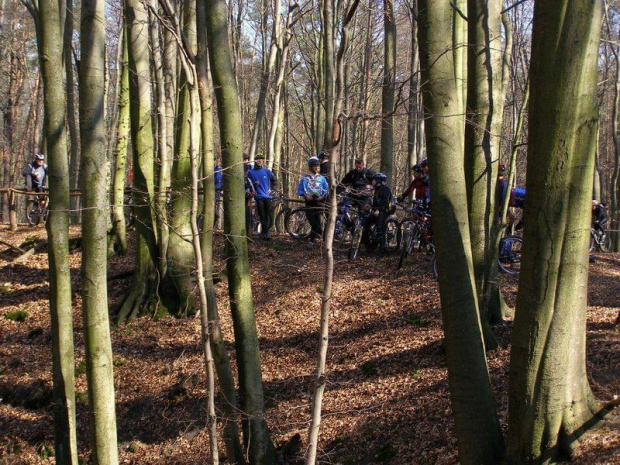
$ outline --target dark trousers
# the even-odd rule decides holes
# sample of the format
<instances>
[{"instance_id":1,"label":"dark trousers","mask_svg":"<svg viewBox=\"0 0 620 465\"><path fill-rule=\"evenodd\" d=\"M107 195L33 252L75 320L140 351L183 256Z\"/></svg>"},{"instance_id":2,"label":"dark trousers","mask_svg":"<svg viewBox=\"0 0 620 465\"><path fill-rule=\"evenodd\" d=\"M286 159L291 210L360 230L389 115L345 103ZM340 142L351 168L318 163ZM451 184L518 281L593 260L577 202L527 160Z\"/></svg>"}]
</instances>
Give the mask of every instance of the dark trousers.
<instances>
[{"instance_id":1,"label":"dark trousers","mask_svg":"<svg viewBox=\"0 0 620 465\"><path fill-rule=\"evenodd\" d=\"M321 237L322 233L322 223L321 218L324 211L324 203L317 201L306 201L306 216L311 226L311 230L310 239L312 241L317 238Z\"/></svg>"},{"instance_id":2,"label":"dark trousers","mask_svg":"<svg viewBox=\"0 0 620 465\"><path fill-rule=\"evenodd\" d=\"M268 234L270 227L270 215L271 199L255 199L256 204L259 217L261 225L261 234Z\"/></svg>"},{"instance_id":3,"label":"dark trousers","mask_svg":"<svg viewBox=\"0 0 620 465\"><path fill-rule=\"evenodd\" d=\"M385 212L381 211L378 216L375 217L373 214L369 215L366 220L364 226L364 232L365 240L369 241L370 239L369 233L371 225L375 224L375 228L376 236L378 239L380 250L383 251L386 245L386 221L389 215Z\"/></svg>"}]
</instances>

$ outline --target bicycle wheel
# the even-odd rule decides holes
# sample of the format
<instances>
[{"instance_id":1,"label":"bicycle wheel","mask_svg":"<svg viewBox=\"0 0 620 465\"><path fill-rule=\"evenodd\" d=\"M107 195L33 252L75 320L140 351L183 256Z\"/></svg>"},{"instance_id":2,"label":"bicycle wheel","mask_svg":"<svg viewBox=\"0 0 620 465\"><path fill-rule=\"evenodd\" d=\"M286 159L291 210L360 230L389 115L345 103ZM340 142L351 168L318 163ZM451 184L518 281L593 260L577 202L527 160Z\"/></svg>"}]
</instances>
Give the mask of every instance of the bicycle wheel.
<instances>
[{"instance_id":1,"label":"bicycle wheel","mask_svg":"<svg viewBox=\"0 0 620 465\"><path fill-rule=\"evenodd\" d=\"M407 257L412 251L416 243L419 243L419 233L412 221L410 225L406 225L408 228L403 230L403 235L402 239L403 245L397 267L397 269L401 269Z\"/></svg>"},{"instance_id":2,"label":"bicycle wheel","mask_svg":"<svg viewBox=\"0 0 620 465\"><path fill-rule=\"evenodd\" d=\"M285 227L285 220L286 214L291 210L284 208L282 208L278 213L275 218L275 231L279 234L286 232Z\"/></svg>"},{"instance_id":3,"label":"bicycle wheel","mask_svg":"<svg viewBox=\"0 0 620 465\"><path fill-rule=\"evenodd\" d=\"M399 226L398 221L394 218L389 218L386 222L385 228L386 234L386 240L385 245L387 250L391 252L397 250L399 247Z\"/></svg>"},{"instance_id":4,"label":"bicycle wheel","mask_svg":"<svg viewBox=\"0 0 620 465\"><path fill-rule=\"evenodd\" d=\"M357 257L359 253L359 248L360 248L363 231L363 228L360 226L356 226L352 236L351 245L349 250L348 257L350 261L354 261Z\"/></svg>"},{"instance_id":5,"label":"bicycle wheel","mask_svg":"<svg viewBox=\"0 0 620 465\"><path fill-rule=\"evenodd\" d=\"M310 225L307 219L305 208L294 208L288 212L285 217L285 227L288 234L295 239L299 240L307 237L310 235L311 229Z\"/></svg>"},{"instance_id":6,"label":"bicycle wheel","mask_svg":"<svg viewBox=\"0 0 620 465\"><path fill-rule=\"evenodd\" d=\"M39 224L41 218L39 206L35 202L31 202L29 210L28 208L27 216L27 220L30 226L35 226Z\"/></svg>"},{"instance_id":7,"label":"bicycle wheel","mask_svg":"<svg viewBox=\"0 0 620 465\"><path fill-rule=\"evenodd\" d=\"M508 236L501 239L500 244L498 260L498 265L500 270L508 274L515 275L520 272L522 245L522 238L515 236Z\"/></svg>"},{"instance_id":8,"label":"bicycle wheel","mask_svg":"<svg viewBox=\"0 0 620 465\"><path fill-rule=\"evenodd\" d=\"M599 250L603 253L607 253L610 251L611 247L611 241L610 237L605 231L601 231L599 235L598 246Z\"/></svg>"},{"instance_id":9,"label":"bicycle wheel","mask_svg":"<svg viewBox=\"0 0 620 465\"><path fill-rule=\"evenodd\" d=\"M589 251L590 253L594 252L597 247L597 243L596 234L594 230L595 229L590 229L590 240Z\"/></svg>"}]
</instances>

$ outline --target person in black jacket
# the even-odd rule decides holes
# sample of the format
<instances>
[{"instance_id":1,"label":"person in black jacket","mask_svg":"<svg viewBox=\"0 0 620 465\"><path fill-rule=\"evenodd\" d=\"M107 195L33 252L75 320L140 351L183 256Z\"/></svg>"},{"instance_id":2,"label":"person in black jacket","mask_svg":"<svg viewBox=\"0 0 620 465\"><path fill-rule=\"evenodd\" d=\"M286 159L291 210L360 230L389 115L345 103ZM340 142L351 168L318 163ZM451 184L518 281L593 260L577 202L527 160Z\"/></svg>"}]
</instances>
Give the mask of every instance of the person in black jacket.
<instances>
[{"instance_id":1,"label":"person in black jacket","mask_svg":"<svg viewBox=\"0 0 620 465\"><path fill-rule=\"evenodd\" d=\"M365 167L364 161L361 159L356 159L354 163L354 169L348 172L342 180L341 185L349 188L350 190L349 198L355 202L360 207L370 204L370 194L372 187L372 181L375 174L373 171Z\"/></svg>"},{"instance_id":2,"label":"person in black jacket","mask_svg":"<svg viewBox=\"0 0 620 465\"><path fill-rule=\"evenodd\" d=\"M371 205L370 206L371 214L365 222L364 227L364 235L367 240L369 238L370 226L374 224L380 247L379 252L379 256L383 256L386 251L386 230L385 225L390 213L392 197L391 189L387 185L387 176L383 173L375 173L372 179L372 184L374 188L374 192Z\"/></svg>"}]
</instances>

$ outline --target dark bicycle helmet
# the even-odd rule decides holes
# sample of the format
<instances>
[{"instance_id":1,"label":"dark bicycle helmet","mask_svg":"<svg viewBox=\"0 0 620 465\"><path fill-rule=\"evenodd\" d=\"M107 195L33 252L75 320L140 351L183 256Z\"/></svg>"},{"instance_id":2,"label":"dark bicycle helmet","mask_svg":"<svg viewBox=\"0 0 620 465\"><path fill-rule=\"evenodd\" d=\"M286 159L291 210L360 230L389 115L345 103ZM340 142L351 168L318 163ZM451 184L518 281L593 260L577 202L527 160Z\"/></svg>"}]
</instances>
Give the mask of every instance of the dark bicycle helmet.
<instances>
[{"instance_id":1,"label":"dark bicycle helmet","mask_svg":"<svg viewBox=\"0 0 620 465\"><path fill-rule=\"evenodd\" d=\"M424 168L428 166L428 159L425 157L420 161L419 166L422 168Z\"/></svg>"},{"instance_id":2,"label":"dark bicycle helmet","mask_svg":"<svg viewBox=\"0 0 620 465\"><path fill-rule=\"evenodd\" d=\"M34 158L38 160L43 160L45 159L45 155L41 153L37 153Z\"/></svg>"},{"instance_id":3,"label":"dark bicycle helmet","mask_svg":"<svg viewBox=\"0 0 620 465\"><path fill-rule=\"evenodd\" d=\"M499 165L498 169L500 174L504 174L506 170L506 168L505 164L499 164Z\"/></svg>"},{"instance_id":4,"label":"dark bicycle helmet","mask_svg":"<svg viewBox=\"0 0 620 465\"><path fill-rule=\"evenodd\" d=\"M315 166L319 166L320 164L319 158L315 157L312 157L308 159L307 163L309 167Z\"/></svg>"},{"instance_id":5,"label":"dark bicycle helmet","mask_svg":"<svg viewBox=\"0 0 620 465\"><path fill-rule=\"evenodd\" d=\"M382 184L386 182L387 180L387 176L383 173L379 172L374 174L372 179L378 183L378 184Z\"/></svg>"},{"instance_id":6,"label":"dark bicycle helmet","mask_svg":"<svg viewBox=\"0 0 620 465\"><path fill-rule=\"evenodd\" d=\"M421 166L417 164L412 167L412 171L416 173L423 173L423 170Z\"/></svg>"},{"instance_id":7,"label":"dark bicycle helmet","mask_svg":"<svg viewBox=\"0 0 620 465\"><path fill-rule=\"evenodd\" d=\"M329 156L328 152L324 151L318 155L318 159L321 161L327 158L329 158Z\"/></svg>"}]
</instances>

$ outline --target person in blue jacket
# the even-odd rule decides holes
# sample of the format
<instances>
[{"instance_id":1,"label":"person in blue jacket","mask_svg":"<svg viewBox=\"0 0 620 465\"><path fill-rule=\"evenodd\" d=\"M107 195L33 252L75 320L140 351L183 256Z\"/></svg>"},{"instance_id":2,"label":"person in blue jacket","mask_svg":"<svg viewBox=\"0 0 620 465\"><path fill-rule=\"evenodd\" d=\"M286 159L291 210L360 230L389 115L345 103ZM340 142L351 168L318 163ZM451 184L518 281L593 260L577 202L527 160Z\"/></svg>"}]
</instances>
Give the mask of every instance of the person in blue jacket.
<instances>
[{"instance_id":1,"label":"person in blue jacket","mask_svg":"<svg viewBox=\"0 0 620 465\"><path fill-rule=\"evenodd\" d=\"M214 160L214 173L215 195L215 209L214 226L220 225L220 220L222 208L223 177L221 162L221 155L215 155Z\"/></svg>"},{"instance_id":2,"label":"person in blue jacket","mask_svg":"<svg viewBox=\"0 0 620 465\"><path fill-rule=\"evenodd\" d=\"M263 166L265 159L264 155L260 154L255 157L254 166L248 173L248 178L254 190L254 197L261 225L261 238L264 240L270 240L269 233L270 225L270 212L272 196L272 190L276 184L275 178L271 170Z\"/></svg>"},{"instance_id":3,"label":"person in blue jacket","mask_svg":"<svg viewBox=\"0 0 620 465\"><path fill-rule=\"evenodd\" d=\"M312 243L322 235L321 215L324 209L324 202L328 194L329 188L326 177L320 174L320 160L316 157L311 157L308 161L308 168L309 172L301 178L298 188L298 195L304 198L306 209L306 215L311 226L310 242Z\"/></svg>"}]
</instances>

